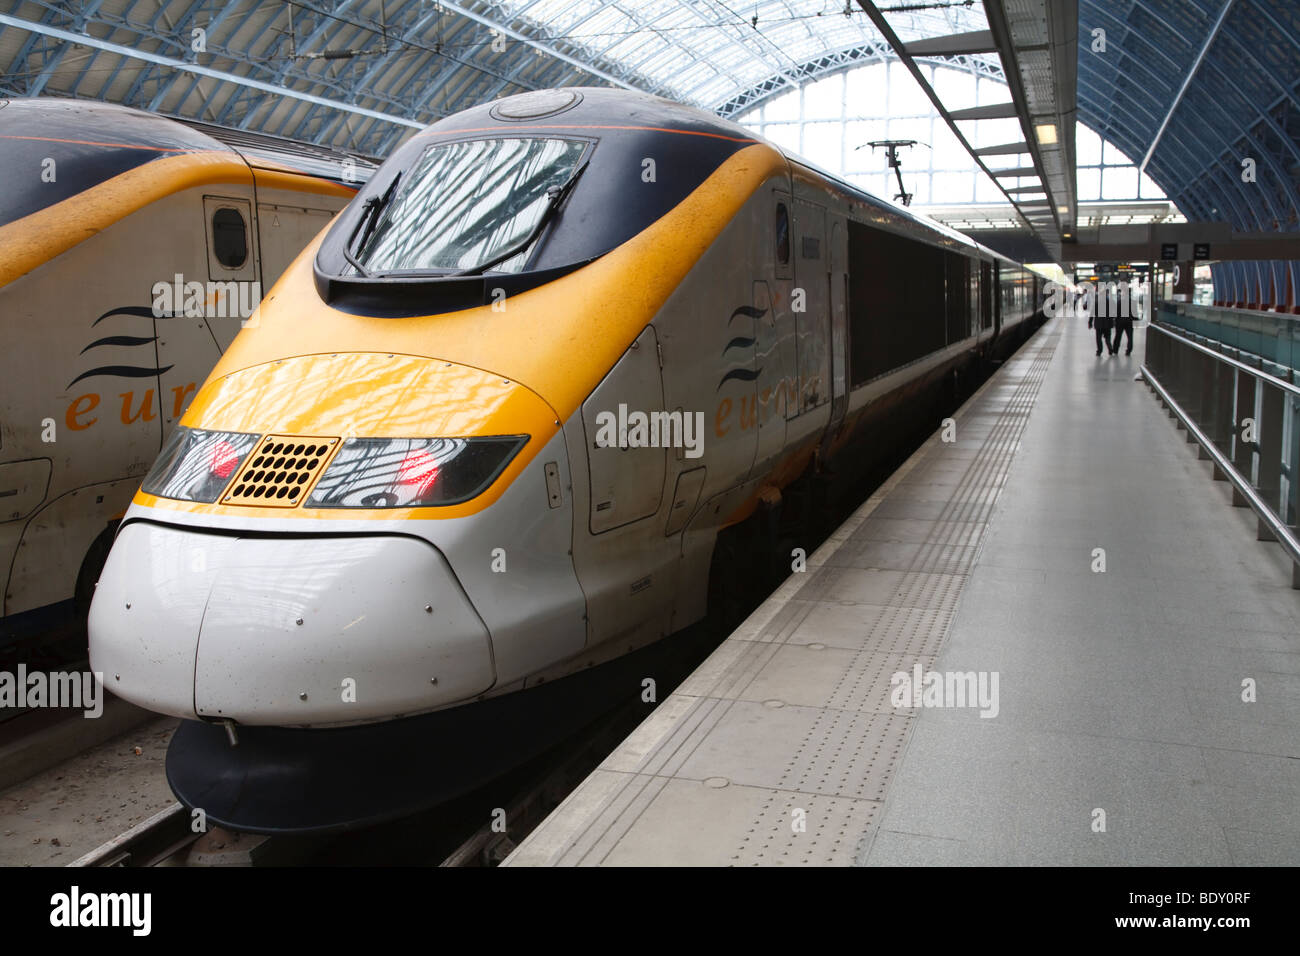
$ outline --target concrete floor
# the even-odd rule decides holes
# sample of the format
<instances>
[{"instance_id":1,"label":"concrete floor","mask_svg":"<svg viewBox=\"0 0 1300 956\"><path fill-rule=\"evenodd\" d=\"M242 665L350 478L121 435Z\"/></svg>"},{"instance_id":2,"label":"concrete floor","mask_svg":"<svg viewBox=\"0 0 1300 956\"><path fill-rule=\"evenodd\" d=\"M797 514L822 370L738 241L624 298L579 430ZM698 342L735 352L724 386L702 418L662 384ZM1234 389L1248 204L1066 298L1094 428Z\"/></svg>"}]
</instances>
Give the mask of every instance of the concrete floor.
<instances>
[{"instance_id":1,"label":"concrete floor","mask_svg":"<svg viewBox=\"0 0 1300 956\"><path fill-rule=\"evenodd\" d=\"M177 721L159 717L52 768L0 792L0 866L61 866L69 863L174 802L164 777L164 756Z\"/></svg>"}]
</instances>

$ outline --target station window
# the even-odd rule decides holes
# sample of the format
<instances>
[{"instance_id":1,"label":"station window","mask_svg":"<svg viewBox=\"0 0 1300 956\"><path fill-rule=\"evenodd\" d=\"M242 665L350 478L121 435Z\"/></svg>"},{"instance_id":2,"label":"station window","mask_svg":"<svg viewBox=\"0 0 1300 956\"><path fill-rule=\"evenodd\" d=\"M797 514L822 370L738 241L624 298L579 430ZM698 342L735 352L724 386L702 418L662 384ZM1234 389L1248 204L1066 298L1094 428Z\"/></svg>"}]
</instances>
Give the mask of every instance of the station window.
<instances>
[{"instance_id":1,"label":"station window","mask_svg":"<svg viewBox=\"0 0 1300 956\"><path fill-rule=\"evenodd\" d=\"M778 203L776 209L775 233L777 262L781 265L788 265L790 260L790 237L788 209L784 203Z\"/></svg>"},{"instance_id":2,"label":"station window","mask_svg":"<svg viewBox=\"0 0 1300 956\"><path fill-rule=\"evenodd\" d=\"M237 269L245 263L248 253L247 231L245 221L241 213L236 208L224 207L215 211L212 217L213 245L215 255L219 263L226 268Z\"/></svg>"}]
</instances>

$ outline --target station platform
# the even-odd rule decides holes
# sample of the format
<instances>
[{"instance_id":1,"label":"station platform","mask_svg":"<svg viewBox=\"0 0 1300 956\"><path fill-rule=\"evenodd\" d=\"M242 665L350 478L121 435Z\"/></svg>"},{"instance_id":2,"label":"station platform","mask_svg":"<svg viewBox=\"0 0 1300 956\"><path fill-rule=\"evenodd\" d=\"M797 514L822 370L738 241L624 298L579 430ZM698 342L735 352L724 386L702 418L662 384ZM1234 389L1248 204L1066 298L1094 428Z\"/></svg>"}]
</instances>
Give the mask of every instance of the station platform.
<instances>
[{"instance_id":1,"label":"station platform","mask_svg":"<svg viewBox=\"0 0 1300 956\"><path fill-rule=\"evenodd\" d=\"M1043 326L955 415L955 442L936 432L810 559L806 573L793 574L517 848L504 865L885 865L918 864L1236 865L1300 863L1300 593L1290 588L1290 564L1277 545L1257 542L1254 513L1237 507L1138 375L1145 339L1139 327L1133 356L1094 356L1093 335L1082 319L1055 318ZM898 674L915 675L944 677L948 695L909 697ZM986 694L962 705L957 691L982 681Z\"/></svg>"}]
</instances>

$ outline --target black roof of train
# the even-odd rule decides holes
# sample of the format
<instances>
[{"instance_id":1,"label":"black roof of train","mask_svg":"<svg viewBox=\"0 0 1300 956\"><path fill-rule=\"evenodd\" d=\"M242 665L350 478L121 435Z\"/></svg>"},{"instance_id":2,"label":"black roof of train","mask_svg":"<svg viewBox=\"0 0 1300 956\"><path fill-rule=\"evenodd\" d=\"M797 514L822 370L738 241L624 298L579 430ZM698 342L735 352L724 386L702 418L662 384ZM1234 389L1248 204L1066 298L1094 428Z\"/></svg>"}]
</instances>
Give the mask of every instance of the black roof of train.
<instances>
[{"instance_id":1,"label":"black roof of train","mask_svg":"<svg viewBox=\"0 0 1300 956\"><path fill-rule=\"evenodd\" d=\"M172 121L180 123L208 136L240 153L254 167L263 159L290 166L315 176L340 181L340 172L343 162L352 161L358 177L352 181L353 185L365 181L381 162L378 158L332 147L300 142L284 137L238 129L174 117Z\"/></svg>"}]
</instances>

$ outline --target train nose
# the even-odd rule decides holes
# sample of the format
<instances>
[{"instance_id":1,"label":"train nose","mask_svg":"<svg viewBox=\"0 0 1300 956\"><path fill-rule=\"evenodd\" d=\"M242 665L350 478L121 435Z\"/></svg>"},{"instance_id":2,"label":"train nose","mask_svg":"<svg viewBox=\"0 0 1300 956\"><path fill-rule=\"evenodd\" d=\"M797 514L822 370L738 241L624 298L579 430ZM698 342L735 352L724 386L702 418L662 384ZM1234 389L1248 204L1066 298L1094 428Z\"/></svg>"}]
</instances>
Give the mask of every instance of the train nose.
<instances>
[{"instance_id":1,"label":"train nose","mask_svg":"<svg viewBox=\"0 0 1300 956\"><path fill-rule=\"evenodd\" d=\"M232 719L240 723L297 726L355 723L424 711L473 697L491 687L495 679L489 635L441 553L427 542L399 535L241 537L198 532L135 521L121 530L97 588L89 618L91 665L114 693L142 707L184 718Z\"/></svg>"}]
</instances>

